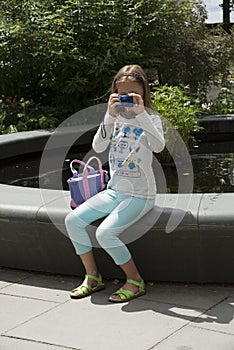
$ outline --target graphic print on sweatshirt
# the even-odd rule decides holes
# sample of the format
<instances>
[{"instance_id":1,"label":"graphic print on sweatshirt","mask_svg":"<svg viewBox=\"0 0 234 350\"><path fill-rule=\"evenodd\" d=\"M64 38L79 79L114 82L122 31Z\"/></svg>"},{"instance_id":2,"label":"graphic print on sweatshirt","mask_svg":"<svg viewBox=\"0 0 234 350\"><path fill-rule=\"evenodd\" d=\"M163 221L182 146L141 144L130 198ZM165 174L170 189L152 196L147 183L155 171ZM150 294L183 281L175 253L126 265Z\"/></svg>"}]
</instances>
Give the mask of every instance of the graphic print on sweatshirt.
<instances>
[{"instance_id":1,"label":"graphic print on sweatshirt","mask_svg":"<svg viewBox=\"0 0 234 350\"><path fill-rule=\"evenodd\" d=\"M143 129L135 126L131 126L124 124L121 128L121 124L117 123L116 122L110 144L110 164L111 170L116 171L116 174L121 176L128 177L137 178L141 177L141 170L139 165L141 161L141 159L138 155L141 149L141 145L140 140L143 133Z\"/></svg>"}]
</instances>

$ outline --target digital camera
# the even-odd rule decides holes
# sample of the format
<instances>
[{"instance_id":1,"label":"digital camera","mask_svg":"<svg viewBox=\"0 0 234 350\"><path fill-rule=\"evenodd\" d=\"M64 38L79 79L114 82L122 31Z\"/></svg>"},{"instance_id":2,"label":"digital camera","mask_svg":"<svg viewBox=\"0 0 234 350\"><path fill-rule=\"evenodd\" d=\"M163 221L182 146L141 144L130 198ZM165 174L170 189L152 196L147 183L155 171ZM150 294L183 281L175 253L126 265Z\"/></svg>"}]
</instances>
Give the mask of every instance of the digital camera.
<instances>
[{"instance_id":1,"label":"digital camera","mask_svg":"<svg viewBox=\"0 0 234 350\"><path fill-rule=\"evenodd\" d=\"M121 102L120 104L115 107L119 108L128 107L133 107L133 96L125 95L120 95L119 98Z\"/></svg>"}]
</instances>

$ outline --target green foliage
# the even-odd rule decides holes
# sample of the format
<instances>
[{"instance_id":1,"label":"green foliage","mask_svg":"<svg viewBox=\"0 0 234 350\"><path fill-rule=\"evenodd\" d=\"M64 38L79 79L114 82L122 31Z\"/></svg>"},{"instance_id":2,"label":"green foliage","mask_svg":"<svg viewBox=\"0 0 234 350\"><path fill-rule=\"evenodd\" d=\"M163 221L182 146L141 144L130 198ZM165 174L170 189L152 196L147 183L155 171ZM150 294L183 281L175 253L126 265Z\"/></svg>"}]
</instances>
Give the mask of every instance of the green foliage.
<instances>
[{"instance_id":1,"label":"green foliage","mask_svg":"<svg viewBox=\"0 0 234 350\"><path fill-rule=\"evenodd\" d=\"M219 35L210 35L204 23L206 16L205 10L201 0L140 0L136 1L130 0L102 0L98 1L88 0L39 0L5 0L2 4L0 11L0 93L6 96L23 96L38 103L55 106L69 106L72 111L103 101L99 99L108 89L113 76L120 67L129 63L139 63L145 68L152 68L159 73L160 84L188 84L196 89L198 85L216 77L218 72L223 70L233 53L233 46L231 42L231 37L220 30Z\"/></svg>"},{"instance_id":2,"label":"green foliage","mask_svg":"<svg viewBox=\"0 0 234 350\"><path fill-rule=\"evenodd\" d=\"M200 113L200 107L198 103L192 99L189 87L181 85L179 86L171 86L165 85L163 86L154 88L152 94L152 101L158 113L161 115L162 119L166 147L159 156L160 160L164 162L170 162L174 156L179 157L184 157L183 150L180 148L180 154L175 154L178 140L178 135L174 132L174 128L178 132L183 141L186 146L184 150L189 150L195 141L194 137L194 133L201 129L195 116Z\"/></svg>"},{"instance_id":3,"label":"green foliage","mask_svg":"<svg viewBox=\"0 0 234 350\"><path fill-rule=\"evenodd\" d=\"M19 111L12 112L8 104L2 98L0 121L0 132L14 132L18 130L27 130L55 125L56 121L50 118L64 119L76 111L94 104L106 101L106 94L116 71L125 64L137 63L151 71L153 76L158 76L160 85L189 85L193 92L211 81L216 82L224 71L228 69L234 56L233 37L217 27L211 34L204 23L207 14L201 0L140 0L136 1L130 0L50 0L6 0L1 4L0 13L0 96L8 96L11 101L16 100ZM30 100L30 107L21 105ZM182 131L182 124L178 128Z\"/></svg>"},{"instance_id":4,"label":"green foliage","mask_svg":"<svg viewBox=\"0 0 234 350\"><path fill-rule=\"evenodd\" d=\"M191 94L188 86L172 86L164 85L166 86L156 87L152 93L152 100L154 105L156 109L162 117L167 119L171 124L179 133L188 148L193 143L194 139L193 134L200 129L197 121L196 116L200 111L199 105L195 102L191 102ZM167 139L167 132L165 136Z\"/></svg>"},{"instance_id":5,"label":"green foliage","mask_svg":"<svg viewBox=\"0 0 234 350\"><path fill-rule=\"evenodd\" d=\"M201 86L205 86L211 81L215 82L220 78L218 73L223 73L234 57L234 53L233 36L229 35L220 27L215 28L211 30L204 24L207 14L201 1L197 0L187 1L176 1L172 0L162 1L155 1L147 0L141 2L141 6L138 6L137 28L137 34L143 58L144 63L157 68L160 85L168 84L171 85L189 85L194 92Z\"/></svg>"},{"instance_id":6,"label":"green foliage","mask_svg":"<svg viewBox=\"0 0 234 350\"><path fill-rule=\"evenodd\" d=\"M200 103L202 108L201 109L201 115L219 115L230 114L234 114L234 88L231 86L225 86L223 87L222 87L220 92L216 98L211 100L207 101L207 99L201 101Z\"/></svg>"},{"instance_id":7,"label":"green foliage","mask_svg":"<svg viewBox=\"0 0 234 350\"><path fill-rule=\"evenodd\" d=\"M36 2L32 0L25 1L9 0L3 3L2 12L2 24L0 30L0 61L1 66L0 77L2 93L8 96L27 96L38 102L55 105L69 105L75 110L95 103L97 98L109 87L114 72L112 68L136 59L139 53L137 40L132 39L129 30L130 23L129 6L111 1L98 2L78 0L61 1L57 0Z\"/></svg>"},{"instance_id":8,"label":"green foliage","mask_svg":"<svg viewBox=\"0 0 234 350\"><path fill-rule=\"evenodd\" d=\"M38 129L45 129L57 127L59 120L54 117L54 113L51 113L50 109L40 108L40 106L35 106L32 101L25 101L22 97L18 102L16 99L6 98L3 97L0 101L0 134L12 133L20 131L28 131Z\"/></svg>"}]
</instances>

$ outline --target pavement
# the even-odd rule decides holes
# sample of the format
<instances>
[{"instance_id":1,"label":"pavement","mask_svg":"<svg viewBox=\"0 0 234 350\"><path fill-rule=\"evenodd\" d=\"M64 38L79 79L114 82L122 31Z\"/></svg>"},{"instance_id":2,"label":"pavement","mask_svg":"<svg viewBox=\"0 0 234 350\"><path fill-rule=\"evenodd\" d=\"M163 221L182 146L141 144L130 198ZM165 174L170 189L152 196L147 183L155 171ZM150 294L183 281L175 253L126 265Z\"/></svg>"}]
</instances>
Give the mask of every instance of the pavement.
<instances>
[{"instance_id":1,"label":"pavement","mask_svg":"<svg viewBox=\"0 0 234 350\"><path fill-rule=\"evenodd\" d=\"M169 283L147 282L147 294L128 303L114 304L109 302L108 297L111 293L120 287L123 281L105 280L106 289L81 300L71 300L68 292L82 281L81 277L44 274L27 271L0 268L0 350L125 350L234 350L234 285Z\"/></svg>"}]
</instances>

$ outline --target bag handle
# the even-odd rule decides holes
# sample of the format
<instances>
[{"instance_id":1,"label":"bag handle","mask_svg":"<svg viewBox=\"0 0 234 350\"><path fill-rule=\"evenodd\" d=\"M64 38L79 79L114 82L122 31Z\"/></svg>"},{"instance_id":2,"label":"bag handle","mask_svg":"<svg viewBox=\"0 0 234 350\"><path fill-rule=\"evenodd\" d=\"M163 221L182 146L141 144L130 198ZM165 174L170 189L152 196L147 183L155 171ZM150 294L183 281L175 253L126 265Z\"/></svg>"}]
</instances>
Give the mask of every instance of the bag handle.
<instances>
[{"instance_id":1,"label":"bag handle","mask_svg":"<svg viewBox=\"0 0 234 350\"><path fill-rule=\"evenodd\" d=\"M73 175L73 177L78 177L78 171L73 167L73 163L77 163L84 166L87 164L85 163L84 162L77 159L75 159L71 161L70 165L70 169ZM89 169L94 170L94 168L90 166L88 166Z\"/></svg>"},{"instance_id":2,"label":"bag handle","mask_svg":"<svg viewBox=\"0 0 234 350\"><path fill-rule=\"evenodd\" d=\"M104 189L105 187L104 176L104 172L102 168L102 164L99 158L95 156L92 157L91 156L85 165L83 171L83 186L86 200L91 197L90 192L88 181L88 168L93 168L88 165L93 159L97 160L99 168L101 185L101 189Z\"/></svg>"}]
</instances>

